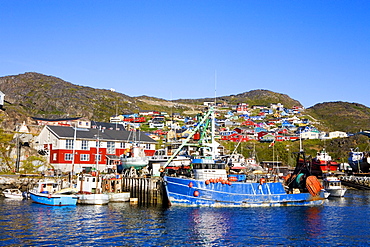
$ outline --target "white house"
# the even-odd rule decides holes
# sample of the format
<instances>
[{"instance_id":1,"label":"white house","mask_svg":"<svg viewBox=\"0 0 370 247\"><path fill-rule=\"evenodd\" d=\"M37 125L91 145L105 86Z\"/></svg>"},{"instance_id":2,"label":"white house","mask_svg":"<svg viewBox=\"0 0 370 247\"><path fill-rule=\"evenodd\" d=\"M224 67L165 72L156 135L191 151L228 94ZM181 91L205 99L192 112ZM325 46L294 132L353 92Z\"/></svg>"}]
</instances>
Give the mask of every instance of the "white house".
<instances>
[{"instance_id":1,"label":"white house","mask_svg":"<svg viewBox=\"0 0 370 247\"><path fill-rule=\"evenodd\" d=\"M326 132L321 133L320 138L321 139L326 139L343 138L348 137L347 133L346 132L338 131L333 131L335 132L324 133Z\"/></svg>"},{"instance_id":2,"label":"white house","mask_svg":"<svg viewBox=\"0 0 370 247\"><path fill-rule=\"evenodd\" d=\"M302 139L320 139L320 132L313 130L315 131L310 131L302 132L300 135Z\"/></svg>"},{"instance_id":3,"label":"white house","mask_svg":"<svg viewBox=\"0 0 370 247\"><path fill-rule=\"evenodd\" d=\"M4 104L5 93L4 95L4 93L0 91L0 108L2 108Z\"/></svg>"},{"instance_id":4,"label":"white house","mask_svg":"<svg viewBox=\"0 0 370 247\"><path fill-rule=\"evenodd\" d=\"M132 140L135 139L145 151L146 155L151 156L154 154L156 141L145 134L136 131L102 130L90 128L77 128L61 126L56 126L46 125L36 139L38 153L47 155L48 161L54 168L66 172L70 171L79 172L86 170L96 169L100 171L107 171L107 169L114 169L120 160L119 156L132 147Z\"/></svg>"}]
</instances>

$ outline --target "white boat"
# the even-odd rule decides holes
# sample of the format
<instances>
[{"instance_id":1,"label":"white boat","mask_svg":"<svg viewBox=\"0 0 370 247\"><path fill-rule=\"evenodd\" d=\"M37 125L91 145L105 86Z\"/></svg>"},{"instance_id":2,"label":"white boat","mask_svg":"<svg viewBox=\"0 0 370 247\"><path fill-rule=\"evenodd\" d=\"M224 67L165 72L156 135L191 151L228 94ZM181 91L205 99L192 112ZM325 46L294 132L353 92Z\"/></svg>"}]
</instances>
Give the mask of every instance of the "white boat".
<instances>
[{"instance_id":1,"label":"white boat","mask_svg":"<svg viewBox=\"0 0 370 247\"><path fill-rule=\"evenodd\" d=\"M159 149L157 150L156 150L154 155L149 158L149 167L153 170L152 173L154 175L158 173L161 168L165 166L168 161L171 160L169 164L169 165L166 166L166 170L171 174L176 174L174 173L180 174L182 169L190 169L191 158L188 154L187 156L187 152L179 152L179 154L175 156L172 156L171 152L165 149Z\"/></svg>"},{"instance_id":2,"label":"white boat","mask_svg":"<svg viewBox=\"0 0 370 247\"><path fill-rule=\"evenodd\" d=\"M107 193L109 197L109 202L126 202L130 201L130 192L110 192L112 193Z\"/></svg>"},{"instance_id":3,"label":"white boat","mask_svg":"<svg viewBox=\"0 0 370 247\"><path fill-rule=\"evenodd\" d=\"M320 194L321 197L327 199L330 195L330 193L324 189L321 189Z\"/></svg>"},{"instance_id":4,"label":"white boat","mask_svg":"<svg viewBox=\"0 0 370 247\"><path fill-rule=\"evenodd\" d=\"M123 192L122 189L122 181L119 176L120 175L109 174L104 177L103 178L102 185L103 183L102 189L103 187L103 193L107 194L109 197L109 202L128 202L130 199L130 192Z\"/></svg>"},{"instance_id":5,"label":"white boat","mask_svg":"<svg viewBox=\"0 0 370 247\"><path fill-rule=\"evenodd\" d=\"M79 193L77 194L76 194L78 198L77 203L80 204L98 205L102 205L110 203L109 202L109 196L106 194L95 194L83 193Z\"/></svg>"},{"instance_id":6,"label":"white boat","mask_svg":"<svg viewBox=\"0 0 370 247\"><path fill-rule=\"evenodd\" d=\"M77 203L81 204L100 205L108 204L109 202L109 197L107 194L103 194L101 185L102 183L102 178L97 173L95 177L91 174L82 174L78 176L77 187L79 191L76 195L78 198Z\"/></svg>"},{"instance_id":7,"label":"white boat","mask_svg":"<svg viewBox=\"0 0 370 247\"><path fill-rule=\"evenodd\" d=\"M129 169L133 167L137 170L141 169L149 164L149 157L145 155L144 148L139 146L137 143L137 145L135 144L129 151L124 154L120 156L121 166L123 167L120 169Z\"/></svg>"},{"instance_id":8,"label":"white boat","mask_svg":"<svg viewBox=\"0 0 370 247\"><path fill-rule=\"evenodd\" d=\"M22 199L24 198L22 192L18 189L5 189L3 192L3 193L6 198L17 199Z\"/></svg>"},{"instance_id":9,"label":"white boat","mask_svg":"<svg viewBox=\"0 0 370 247\"><path fill-rule=\"evenodd\" d=\"M340 179L334 176L327 176L323 178L323 184L324 190L325 190L330 193L330 196L337 197L343 197L347 189L343 187L342 187Z\"/></svg>"}]
</instances>

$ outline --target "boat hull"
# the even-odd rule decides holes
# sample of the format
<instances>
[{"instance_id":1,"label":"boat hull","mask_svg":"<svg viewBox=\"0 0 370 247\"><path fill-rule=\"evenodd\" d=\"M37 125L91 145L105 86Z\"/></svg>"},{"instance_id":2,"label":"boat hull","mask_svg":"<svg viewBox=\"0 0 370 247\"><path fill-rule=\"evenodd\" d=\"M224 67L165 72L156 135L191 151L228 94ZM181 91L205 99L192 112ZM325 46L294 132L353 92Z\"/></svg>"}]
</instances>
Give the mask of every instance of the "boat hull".
<instances>
[{"instance_id":1,"label":"boat hull","mask_svg":"<svg viewBox=\"0 0 370 247\"><path fill-rule=\"evenodd\" d=\"M72 206L76 205L77 201L77 196L73 195L51 194L30 192L30 197L33 202L40 204L54 206Z\"/></svg>"},{"instance_id":2,"label":"boat hull","mask_svg":"<svg viewBox=\"0 0 370 247\"><path fill-rule=\"evenodd\" d=\"M326 192L327 190L330 194L330 197L342 197L344 196L346 192L346 188L341 188L337 189L326 189Z\"/></svg>"},{"instance_id":3,"label":"boat hull","mask_svg":"<svg viewBox=\"0 0 370 247\"><path fill-rule=\"evenodd\" d=\"M212 183L208 184L204 181L187 178L170 177L166 176L164 177L166 190L169 201L172 206L198 206L221 207L264 207L287 206L306 206L321 205L324 201L322 197L312 197L309 193L289 194L286 193L282 184L278 182L270 183L256 183L234 182L232 184Z\"/></svg>"},{"instance_id":4,"label":"boat hull","mask_svg":"<svg viewBox=\"0 0 370 247\"><path fill-rule=\"evenodd\" d=\"M130 192L123 192L121 193L108 193L109 198L109 202L128 202L130 199Z\"/></svg>"},{"instance_id":5,"label":"boat hull","mask_svg":"<svg viewBox=\"0 0 370 247\"><path fill-rule=\"evenodd\" d=\"M129 169L132 167L134 167L136 170L141 169L149 164L149 162L148 158L136 157L138 158L133 157L131 158L129 158L121 159L121 164L123 169Z\"/></svg>"},{"instance_id":6,"label":"boat hull","mask_svg":"<svg viewBox=\"0 0 370 247\"><path fill-rule=\"evenodd\" d=\"M22 192L17 189L7 189L3 191L3 193L6 198L13 199L22 199L24 198L22 194Z\"/></svg>"},{"instance_id":7,"label":"boat hull","mask_svg":"<svg viewBox=\"0 0 370 247\"><path fill-rule=\"evenodd\" d=\"M77 194L78 199L77 203L82 204L97 205L101 205L108 204L109 202L109 196L106 194Z\"/></svg>"}]
</instances>

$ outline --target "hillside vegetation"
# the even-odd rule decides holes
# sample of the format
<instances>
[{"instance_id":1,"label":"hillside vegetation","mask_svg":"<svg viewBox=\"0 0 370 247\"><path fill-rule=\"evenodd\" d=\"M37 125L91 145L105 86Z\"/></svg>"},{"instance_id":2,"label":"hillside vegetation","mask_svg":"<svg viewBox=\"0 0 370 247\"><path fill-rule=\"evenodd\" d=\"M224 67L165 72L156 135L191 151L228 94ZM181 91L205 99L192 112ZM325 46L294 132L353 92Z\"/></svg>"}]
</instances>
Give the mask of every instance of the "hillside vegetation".
<instances>
[{"instance_id":1,"label":"hillside vegetation","mask_svg":"<svg viewBox=\"0 0 370 247\"><path fill-rule=\"evenodd\" d=\"M294 106L302 106L300 102L291 98L287 95L274 92L267 90L253 90L251 91L242 93L235 95L216 97L216 101L220 103L224 102L230 105L235 105L238 103L247 103L250 105L261 105L268 106L272 103L282 103L285 107L290 108ZM202 98L200 99L180 99L175 102L185 102L195 104L203 104L203 102L213 102L215 99L213 98Z\"/></svg>"},{"instance_id":2,"label":"hillside vegetation","mask_svg":"<svg viewBox=\"0 0 370 247\"><path fill-rule=\"evenodd\" d=\"M142 110L149 110L164 111L168 113L195 113L203 108L203 101L214 101L214 98L192 99L182 99L170 101L148 96L133 97L109 90L75 85L53 76L48 76L37 73L26 73L19 75L0 77L0 89L5 95L6 102L0 115L0 132L4 142L11 137L16 125L25 121L30 128L34 123L32 117L56 119L78 117L84 117L91 120L108 122L111 115L138 112ZM370 130L370 109L363 105L355 103L336 102L318 104L304 111L302 117L307 117L322 131L331 131L335 130L356 133L362 130ZM355 135L348 138L337 139L324 141L318 140L307 140L303 142L305 151L308 155L315 156L317 152L324 148L328 151L333 158L344 162L351 148L358 148L362 151L370 150L369 138L361 135ZM239 144L238 151L246 157L250 156L252 151L256 150L258 160L281 160L285 166L295 164L293 153L299 151L299 142L277 142L273 148L269 148L267 143L248 142ZM265 90L253 90L245 93L227 96L217 97L217 102L232 105L239 103L247 103L251 105L263 105L268 106L272 103L280 103L289 108L293 106L301 106L300 102L291 98L287 95ZM237 143L223 142L222 144L230 151L234 150ZM8 148L5 144L0 151L7 152Z\"/></svg>"},{"instance_id":3,"label":"hillside vegetation","mask_svg":"<svg viewBox=\"0 0 370 247\"><path fill-rule=\"evenodd\" d=\"M133 97L109 90L75 85L56 77L32 72L24 73L24 74L0 77L0 90L6 94L6 103L4 107L7 113L1 126L10 127L25 120L30 125L31 117L48 118L59 119L57 118L84 117L96 121L109 121L109 117L116 114L138 112L142 110L153 110L170 112L195 112L200 110L204 101L214 101L214 98L192 99L180 99L171 101L147 96ZM336 102L318 104L305 110L304 114L313 117L317 122L319 130L330 131L336 130L355 133L361 130L370 129L370 108L356 103ZM299 101L291 98L287 95L265 90L253 90L248 92L227 96L217 97L217 102L224 102L231 106L240 103L247 103L251 105L263 105L268 106L272 103L282 103L285 107L302 106Z\"/></svg>"},{"instance_id":4,"label":"hillside vegetation","mask_svg":"<svg viewBox=\"0 0 370 247\"><path fill-rule=\"evenodd\" d=\"M363 105L357 103L339 102L329 102L327 103L323 103L317 104L307 109L306 113L311 115L315 118L319 120L322 126L327 128L330 130L338 130L351 133L356 133L362 130L370 130L370 108Z\"/></svg>"}]
</instances>

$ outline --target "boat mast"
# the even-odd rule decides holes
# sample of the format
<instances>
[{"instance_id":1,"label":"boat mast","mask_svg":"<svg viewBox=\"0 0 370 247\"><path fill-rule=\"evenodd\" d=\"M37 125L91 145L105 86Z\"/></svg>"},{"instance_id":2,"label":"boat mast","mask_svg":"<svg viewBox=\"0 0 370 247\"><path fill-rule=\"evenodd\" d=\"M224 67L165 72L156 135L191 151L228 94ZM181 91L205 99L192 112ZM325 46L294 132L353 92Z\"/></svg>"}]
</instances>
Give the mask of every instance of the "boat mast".
<instances>
[{"instance_id":1,"label":"boat mast","mask_svg":"<svg viewBox=\"0 0 370 247\"><path fill-rule=\"evenodd\" d=\"M163 169L167 167L178 154L182 149L189 141L200 128L212 114L213 110L213 109L212 105L210 108L203 118L197 125L189 135L182 143L178 149L176 149L176 150L172 155L167 161L163 167L162 167Z\"/></svg>"},{"instance_id":2,"label":"boat mast","mask_svg":"<svg viewBox=\"0 0 370 247\"><path fill-rule=\"evenodd\" d=\"M211 119L212 117L211 122L212 120L211 125L211 132L212 148L212 159L215 160L216 152L215 134L215 115L214 110L212 110Z\"/></svg>"}]
</instances>

